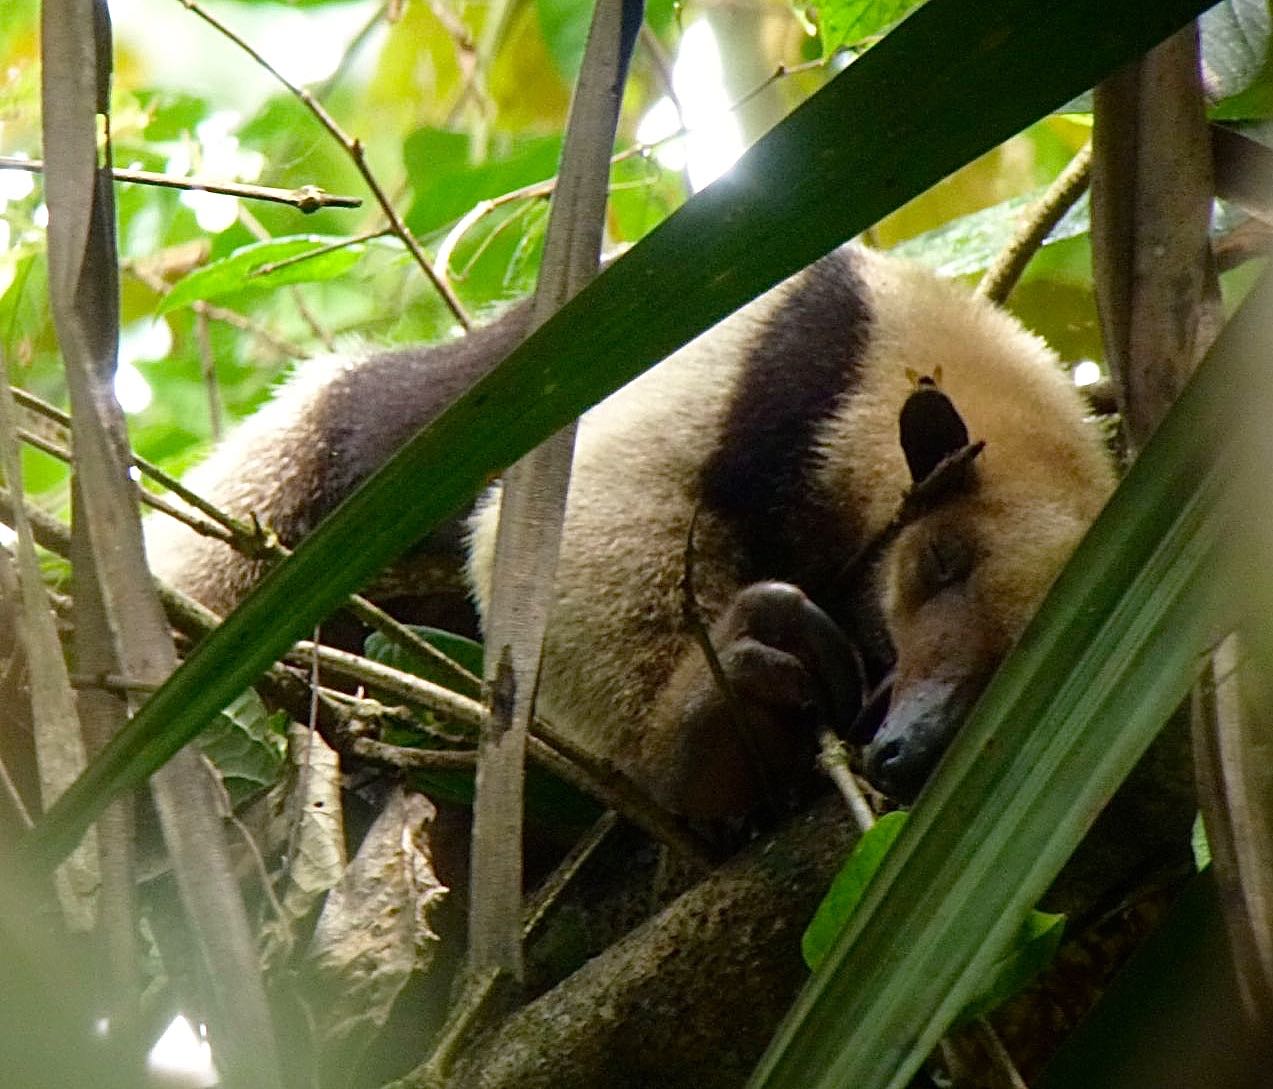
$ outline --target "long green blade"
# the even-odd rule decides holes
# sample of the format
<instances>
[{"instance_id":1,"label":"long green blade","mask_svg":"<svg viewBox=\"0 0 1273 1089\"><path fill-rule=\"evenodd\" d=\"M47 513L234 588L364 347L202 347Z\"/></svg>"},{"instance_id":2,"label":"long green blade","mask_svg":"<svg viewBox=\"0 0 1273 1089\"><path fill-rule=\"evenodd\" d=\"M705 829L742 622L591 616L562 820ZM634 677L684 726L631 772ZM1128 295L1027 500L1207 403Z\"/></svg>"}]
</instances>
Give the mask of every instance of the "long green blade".
<instances>
[{"instance_id":1,"label":"long green blade","mask_svg":"<svg viewBox=\"0 0 1273 1089\"><path fill-rule=\"evenodd\" d=\"M153 772L325 614L475 493L485 481L588 407L731 311L1081 91L1181 26L1206 6L1205 0L1071 0L1059 5L1030 0L932 0L759 141L726 176L699 194L544 325L499 368L410 443L266 578L214 634L201 644L27 837L28 849L48 863L65 855L109 798Z\"/></svg>"}]
</instances>

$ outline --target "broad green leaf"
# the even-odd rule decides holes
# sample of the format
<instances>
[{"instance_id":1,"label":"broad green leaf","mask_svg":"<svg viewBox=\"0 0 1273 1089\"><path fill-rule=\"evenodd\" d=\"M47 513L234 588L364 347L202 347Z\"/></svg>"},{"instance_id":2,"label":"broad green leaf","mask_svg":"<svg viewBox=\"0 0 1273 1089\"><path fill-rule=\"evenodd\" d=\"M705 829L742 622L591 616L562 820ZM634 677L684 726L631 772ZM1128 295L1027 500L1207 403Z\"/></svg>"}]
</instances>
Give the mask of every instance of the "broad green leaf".
<instances>
[{"instance_id":1,"label":"broad green leaf","mask_svg":"<svg viewBox=\"0 0 1273 1089\"><path fill-rule=\"evenodd\" d=\"M1041 195L1040 191L1033 194L1015 197L989 208L957 218L942 226L898 244L892 252L927 265L943 276L953 277L983 272L1012 239L1020 224L1022 216ZM1088 197L1084 195L1062 218L1044 242L1045 247L1086 234L1089 229Z\"/></svg>"},{"instance_id":2,"label":"broad green leaf","mask_svg":"<svg viewBox=\"0 0 1273 1089\"><path fill-rule=\"evenodd\" d=\"M816 971L859 904L866 889L905 823L907 815L903 810L883 815L857 842L819 906L802 939L802 955L807 967Z\"/></svg>"},{"instance_id":3,"label":"broad green leaf","mask_svg":"<svg viewBox=\"0 0 1273 1089\"><path fill-rule=\"evenodd\" d=\"M233 805L277 782L286 757L286 716L283 712L270 713L255 692L247 691L216 717L199 739L199 746L220 772Z\"/></svg>"},{"instance_id":4,"label":"broad green leaf","mask_svg":"<svg viewBox=\"0 0 1273 1089\"><path fill-rule=\"evenodd\" d=\"M1081 0L1041 7L1032 0L1006 0L990 7L975 0L931 0L758 141L728 173L701 192L608 269L350 497L283 563L274 568L215 632L202 642L26 838L27 849L48 862L62 856L113 794L145 779L344 597L477 492L488 478L585 409L754 296L861 230L958 167L1029 124L1184 24L1203 7L1201 0Z\"/></svg>"},{"instance_id":5,"label":"broad green leaf","mask_svg":"<svg viewBox=\"0 0 1273 1089\"><path fill-rule=\"evenodd\" d=\"M287 284L328 280L341 276L357 263L365 248L363 244L347 245L307 260L295 261L263 273L259 270L340 242L340 238L315 235L305 235L272 239L243 246L228 256L197 269L180 280L159 304L158 313L164 314L198 301L219 298L246 290L268 290Z\"/></svg>"},{"instance_id":6,"label":"broad green leaf","mask_svg":"<svg viewBox=\"0 0 1273 1089\"><path fill-rule=\"evenodd\" d=\"M879 869L906 821L907 812L897 811L885 815L859 839L817 910L802 939L802 954L807 965L816 971L858 907L871 881ZM1003 956L993 965L985 982L956 1020L962 1023L983 1015L1017 993L1050 962L1060 944L1066 922L1063 915L1033 911L1028 915Z\"/></svg>"},{"instance_id":7,"label":"broad green leaf","mask_svg":"<svg viewBox=\"0 0 1273 1089\"><path fill-rule=\"evenodd\" d=\"M538 767L531 764L526 773L526 807L529 818L542 828L584 828L600 814L596 803ZM414 655L378 632L372 632L365 641L364 653L373 660L474 697L478 695L480 686L471 684L434 660ZM433 799L471 807L474 797L473 771L435 769L412 772L408 778ZM412 626L412 630L480 678L483 670L483 649L481 645L458 635L426 626ZM430 748L440 746L438 740L427 733L405 729L391 729L383 739L392 744ZM476 742L476 732L452 723L447 726L448 733L470 734Z\"/></svg>"},{"instance_id":8,"label":"broad green leaf","mask_svg":"<svg viewBox=\"0 0 1273 1089\"><path fill-rule=\"evenodd\" d=\"M1019 992L1050 964L1060 946L1065 931L1066 915L1032 911L1027 916L1005 952L992 966L987 980L956 1018L954 1024L958 1026L990 1012Z\"/></svg>"},{"instance_id":9,"label":"broad green leaf","mask_svg":"<svg viewBox=\"0 0 1273 1089\"><path fill-rule=\"evenodd\" d=\"M828 0L818 4L816 10L822 45L822 55L827 58L842 48L855 46L883 33L923 0Z\"/></svg>"},{"instance_id":10,"label":"broad green leaf","mask_svg":"<svg viewBox=\"0 0 1273 1089\"><path fill-rule=\"evenodd\" d=\"M171 89L141 91L137 98L150 117L144 131L146 141L157 142L179 140L193 131L196 125L210 113L210 105L206 99Z\"/></svg>"}]
</instances>

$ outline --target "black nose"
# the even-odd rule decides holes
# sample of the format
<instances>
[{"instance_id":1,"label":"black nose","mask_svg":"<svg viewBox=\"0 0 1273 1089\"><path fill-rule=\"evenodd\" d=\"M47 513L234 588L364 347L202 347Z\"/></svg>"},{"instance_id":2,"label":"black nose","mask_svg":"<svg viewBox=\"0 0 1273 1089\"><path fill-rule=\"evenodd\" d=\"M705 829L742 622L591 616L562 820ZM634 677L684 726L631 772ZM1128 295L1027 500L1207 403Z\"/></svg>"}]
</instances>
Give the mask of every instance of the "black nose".
<instances>
[{"instance_id":1,"label":"black nose","mask_svg":"<svg viewBox=\"0 0 1273 1089\"><path fill-rule=\"evenodd\" d=\"M913 802L932 770L940 754L927 751L925 746L908 743L905 738L879 738L867 748L864 757L864 769L871 784L890 798L905 804Z\"/></svg>"},{"instance_id":2,"label":"black nose","mask_svg":"<svg viewBox=\"0 0 1273 1089\"><path fill-rule=\"evenodd\" d=\"M977 691L976 686L966 680L928 680L912 684L900 692L895 689L888 714L878 733L863 755L864 769L870 782L887 796L905 804L913 801L945 752Z\"/></svg>"}]
</instances>

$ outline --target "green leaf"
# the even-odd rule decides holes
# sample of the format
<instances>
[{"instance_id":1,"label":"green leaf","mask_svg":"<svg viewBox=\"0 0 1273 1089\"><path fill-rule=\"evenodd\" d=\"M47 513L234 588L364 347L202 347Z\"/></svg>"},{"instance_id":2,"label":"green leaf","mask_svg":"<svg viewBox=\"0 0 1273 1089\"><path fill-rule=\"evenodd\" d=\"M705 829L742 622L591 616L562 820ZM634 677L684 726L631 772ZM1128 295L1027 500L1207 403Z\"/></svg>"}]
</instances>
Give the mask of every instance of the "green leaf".
<instances>
[{"instance_id":1,"label":"green leaf","mask_svg":"<svg viewBox=\"0 0 1273 1089\"><path fill-rule=\"evenodd\" d=\"M1211 863L1211 850L1201 812L1199 812L1195 818L1191 836L1191 847L1196 869L1200 872L1206 869Z\"/></svg>"},{"instance_id":2,"label":"green leaf","mask_svg":"<svg viewBox=\"0 0 1273 1089\"><path fill-rule=\"evenodd\" d=\"M1022 213L1033 205L1041 194L1041 190L1036 193L1015 197L988 208L958 218L897 245L892 252L927 265L946 278L984 272L1012 239L1021 222ZM1089 229L1089 202L1086 194L1067 211L1045 241L1044 248L1068 239L1085 235Z\"/></svg>"},{"instance_id":3,"label":"green leaf","mask_svg":"<svg viewBox=\"0 0 1273 1089\"><path fill-rule=\"evenodd\" d=\"M811 970L817 970L858 907L871 881L880 868L907 819L907 812L897 811L883 815L858 841L817 910L802 939L802 956ZM1005 953L992 966L985 983L957 1018L957 1024L969 1021L988 1012L1017 993L1050 962L1059 946L1064 931L1065 915L1033 911L1027 917Z\"/></svg>"},{"instance_id":4,"label":"green leaf","mask_svg":"<svg viewBox=\"0 0 1273 1089\"><path fill-rule=\"evenodd\" d=\"M883 815L857 842L819 906L802 939L802 954L807 966L816 971L859 904L869 884L905 823L907 815L903 810Z\"/></svg>"},{"instance_id":5,"label":"green leaf","mask_svg":"<svg viewBox=\"0 0 1273 1089\"><path fill-rule=\"evenodd\" d=\"M1066 915L1041 912L1036 910L1027 916L1005 953L992 965L988 980L955 1020L957 1026L989 1013L1005 1001L1017 994L1051 963L1061 943L1066 923Z\"/></svg>"},{"instance_id":6,"label":"green leaf","mask_svg":"<svg viewBox=\"0 0 1273 1089\"><path fill-rule=\"evenodd\" d=\"M278 263L344 241L340 238L313 235L277 238L240 247L228 256L197 269L180 280L159 304L158 313L164 314L198 301L219 298L246 290L266 291L287 284L328 280L341 276L357 263L364 250L364 244L352 244L307 260L292 262L262 274L259 270Z\"/></svg>"},{"instance_id":7,"label":"green leaf","mask_svg":"<svg viewBox=\"0 0 1273 1089\"><path fill-rule=\"evenodd\" d=\"M1041 6L1031 0L930 0L915 14L758 140L731 171L701 192L611 266L368 481L260 583L148 701L26 837L26 849L47 863L62 856L112 796L140 782L203 728L210 718L349 593L474 495L490 477L594 403L742 304L1095 82L1196 16L1204 0L1081 0ZM913 1050L906 1046L888 1053L909 1062ZM830 1064L825 1041L814 1052Z\"/></svg>"},{"instance_id":8,"label":"green leaf","mask_svg":"<svg viewBox=\"0 0 1273 1089\"><path fill-rule=\"evenodd\" d=\"M196 125L207 117L210 111L207 99L169 89L157 90L143 90L138 93L139 102L148 112L150 119L144 130L144 139L149 142L163 142L177 140L194 131Z\"/></svg>"},{"instance_id":9,"label":"green leaf","mask_svg":"<svg viewBox=\"0 0 1273 1089\"><path fill-rule=\"evenodd\" d=\"M475 698L479 695L480 685L469 681L437 660L413 653L380 632L372 632L364 642L364 655L372 660ZM480 678L483 672L483 649L481 644L455 634L427 626L409 625L410 629L419 637Z\"/></svg>"},{"instance_id":10,"label":"green leaf","mask_svg":"<svg viewBox=\"0 0 1273 1089\"><path fill-rule=\"evenodd\" d=\"M407 225L418 234L429 234L457 220L481 201L497 197L528 185L548 180L555 175L561 148L561 136L510 139L482 162L472 163L472 139L469 135L433 128L423 128L408 137L402 153L415 196L406 217Z\"/></svg>"},{"instance_id":11,"label":"green leaf","mask_svg":"<svg viewBox=\"0 0 1273 1089\"><path fill-rule=\"evenodd\" d=\"M587 0L534 0L540 29L550 56L560 75L573 85L579 71L586 42L593 5Z\"/></svg>"},{"instance_id":12,"label":"green leaf","mask_svg":"<svg viewBox=\"0 0 1273 1089\"><path fill-rule=\"evenodd\" d=\"M249 690L218 715L199 739L200 748L217 768L235 805L277 781L286 757L286 715L280 712L270 713L255 692Z\"/></svg>"},{"instance_id":13,"label":"green leaf","mask_svg":"<svg viewBox=\"0 0 1273 1089\"><path fill-rule=\"evenodd\" d=\"M840 49L855 46L884 33L912 9L918 6L923 0L829 0L817 5L817 17L822 43L823 57L829 57Z\"/></svg>"}]
</instances>

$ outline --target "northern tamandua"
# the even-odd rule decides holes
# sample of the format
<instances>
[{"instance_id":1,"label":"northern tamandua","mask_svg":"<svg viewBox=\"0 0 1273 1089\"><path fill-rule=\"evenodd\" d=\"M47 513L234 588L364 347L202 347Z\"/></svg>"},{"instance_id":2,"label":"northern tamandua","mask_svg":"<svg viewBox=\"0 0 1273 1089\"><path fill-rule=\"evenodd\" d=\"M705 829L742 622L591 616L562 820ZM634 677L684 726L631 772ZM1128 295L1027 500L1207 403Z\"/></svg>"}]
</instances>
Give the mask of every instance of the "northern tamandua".
<instances>
[{"instance_id":1,"label":"northern tamandua","mask_svg":"<svg viewBox=\"0 0 1273 1089\"><path fill-rule=\"evenodd\" d=\"M538 706L556 727L628 771L674 811L707 818L737 814L757 803L763 778L783 782L812 749L811 715L855 711L853 644L875 679L892 649L896 662L889 715L866 755L866 772L884 792L906 799L915 793L997 663L1019 633L1114 484L1111 464L1084 404L1049 349L1008 315L921 268L866 249L846 247L823 258L726 319L584 416L579 435ZM189 484L239 516L255 515L294 541L475 377L513 348L525 329L525 310L520 307L460 342L309 364L190 477ZM257 572L223 546L169 521L150 528L155 571L219 610L229 609ZM969 441L985 445L883 549L876 562L850 572L849 561L888 526L913 482ZM692 521L694 593L721 663L755 727L750 753L687 625L683 584ZM497 491L480 504L473 520L467 570L480 605L485 599L498 505Z\"/></svg>"}]
</instances>

